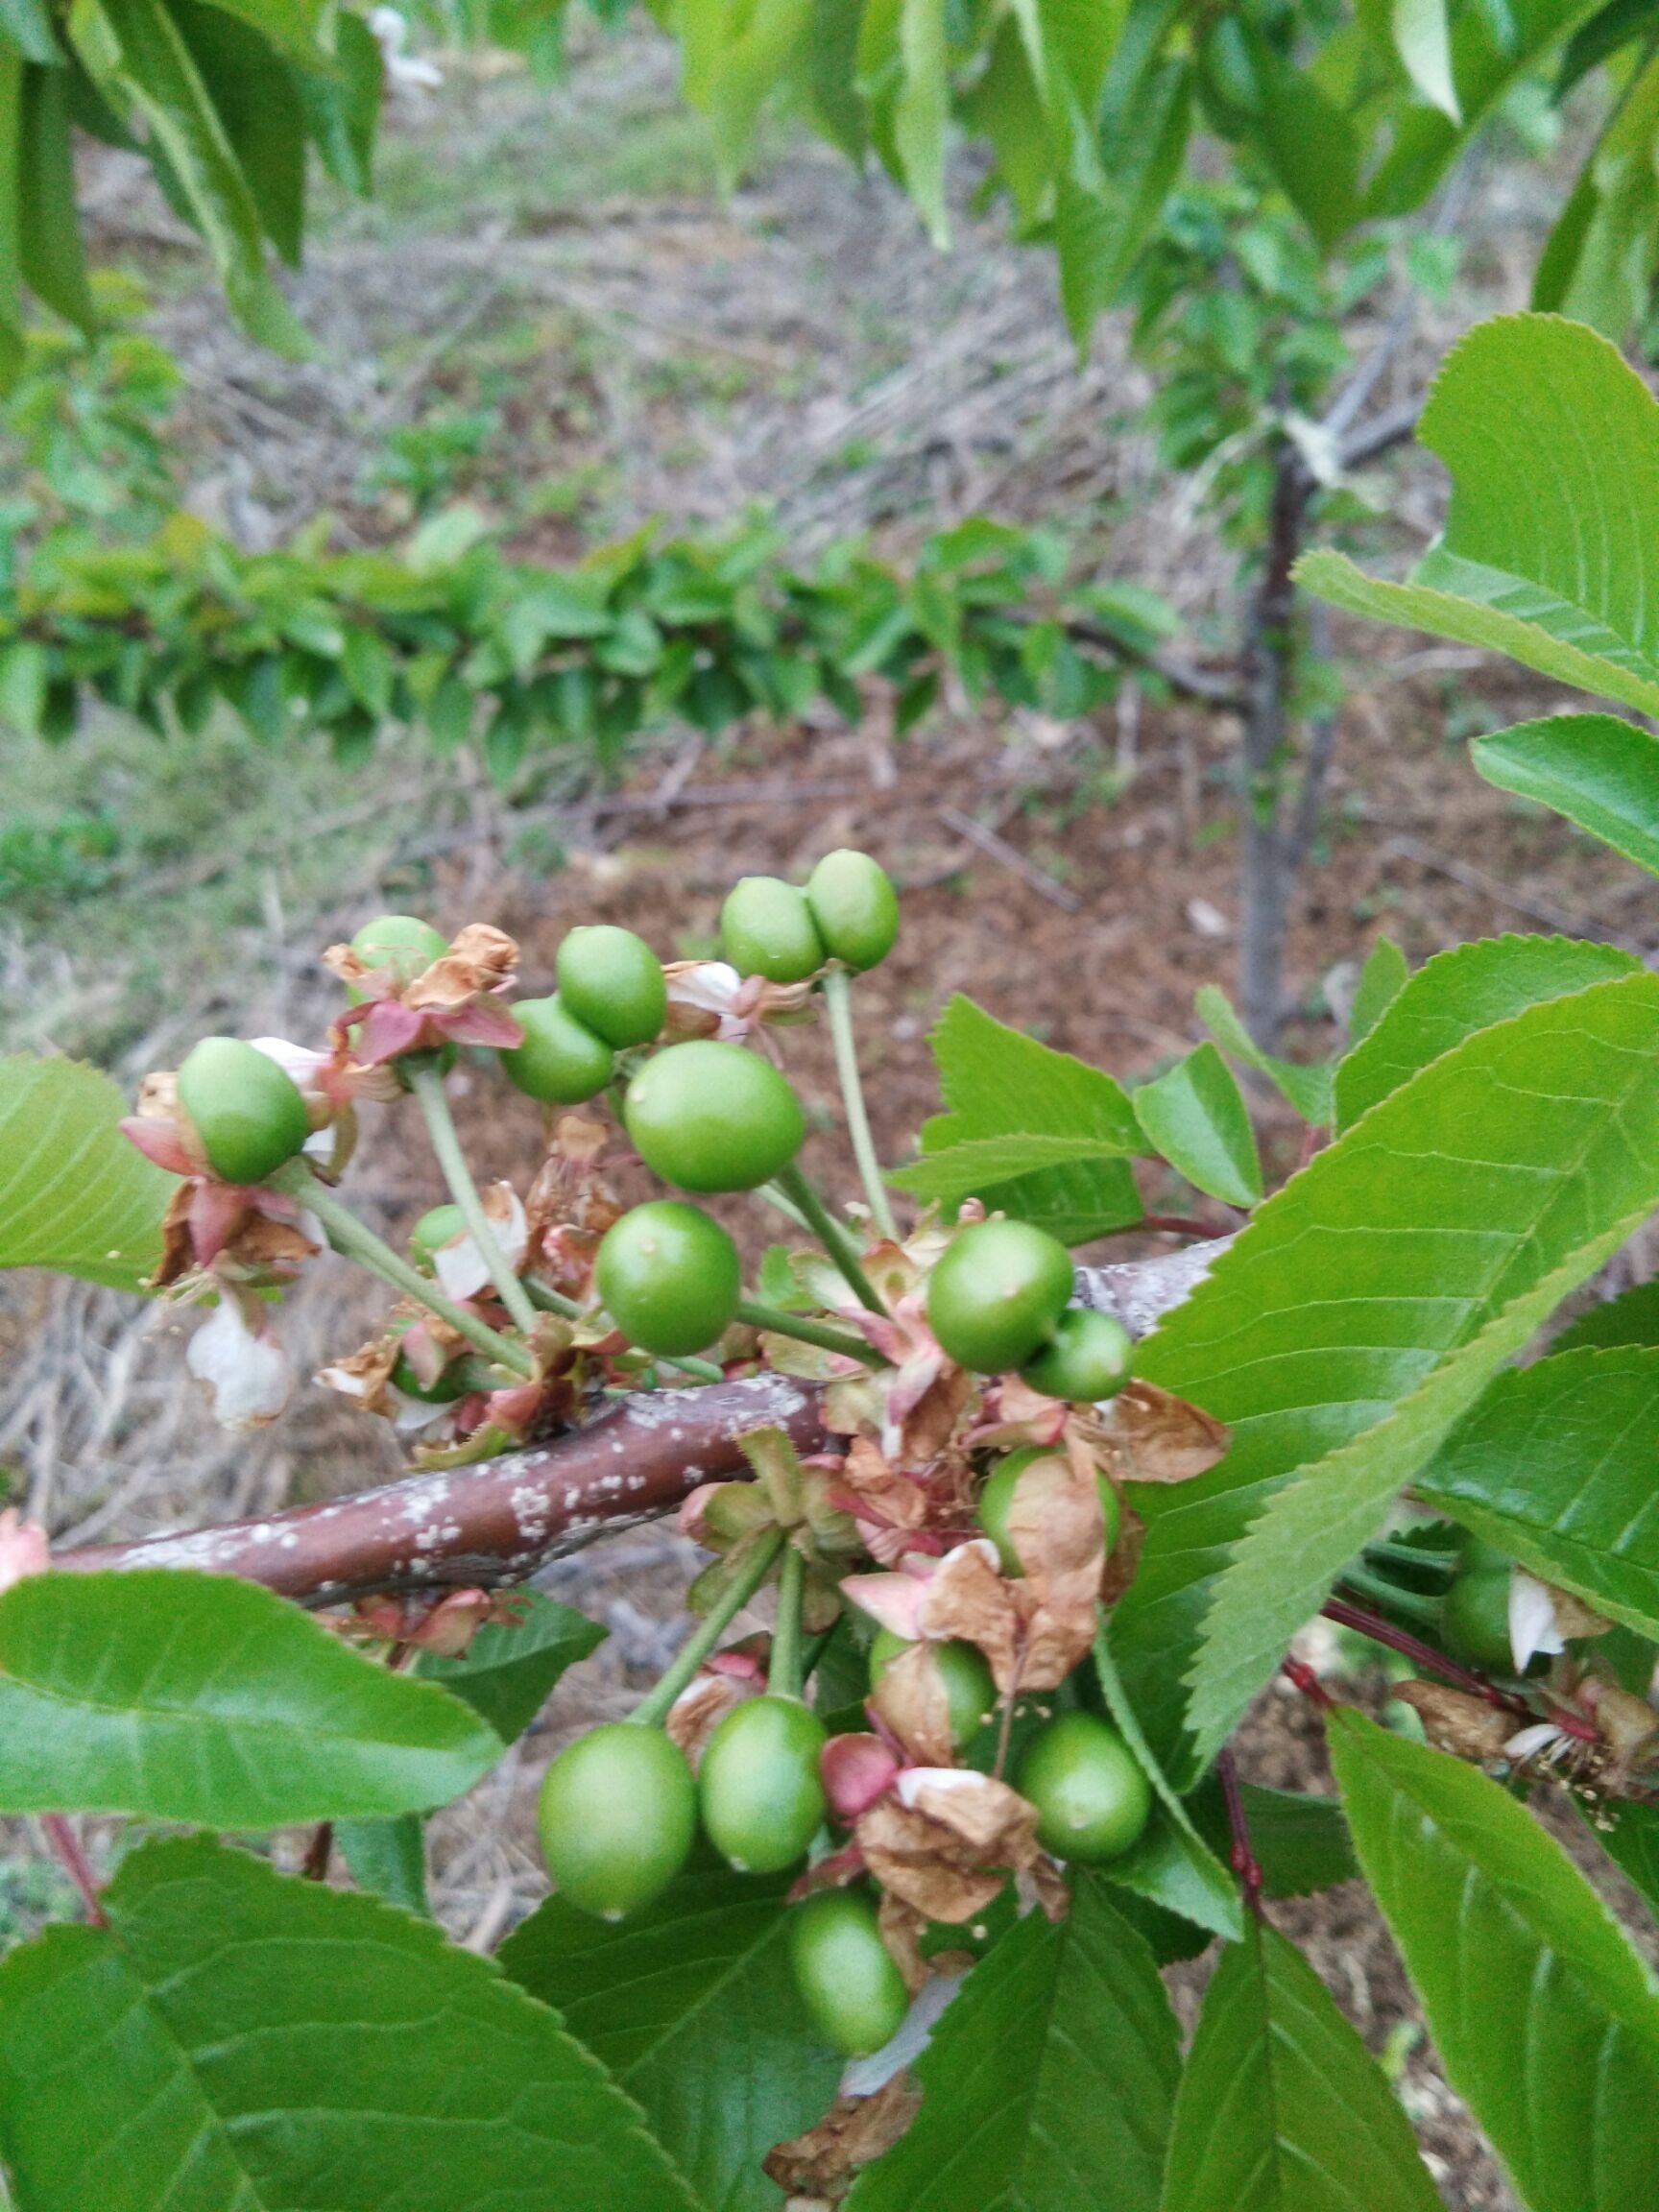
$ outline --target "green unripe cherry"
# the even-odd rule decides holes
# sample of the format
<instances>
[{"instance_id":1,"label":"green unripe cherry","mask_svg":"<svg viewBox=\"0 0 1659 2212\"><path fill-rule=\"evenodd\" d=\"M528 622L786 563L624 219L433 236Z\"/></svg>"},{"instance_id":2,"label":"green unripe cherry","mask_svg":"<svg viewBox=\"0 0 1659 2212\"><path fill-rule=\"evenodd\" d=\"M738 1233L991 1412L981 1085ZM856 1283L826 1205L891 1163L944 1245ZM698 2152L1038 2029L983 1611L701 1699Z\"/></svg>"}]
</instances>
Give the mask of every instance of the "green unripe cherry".
<instances>
[{"instance_id":1,"label":"green unripe cherry","mask_svg":"<svg viewBox=\"0 0 1659 2212\"><path fill-rule=\"evenodd\" d=\"M696 1786L684 1754L660 1729L626 1722L603 1723L565 1747L549 1767L538 1801L542 1857L562 1894L580 1909L613 1922L640 1909L660 1895L686 1863L696 1829Z\"/></svg>"},{"instance_id":2,"label":"green unripe cherry","mask_svg":"<svg viewBox=\"0 0 1659 2212\"><path fill-rule=\"evenodd\" d=\"M737 1872L777 1873L801 1860L823 1820L827 1805L818 1764L827 1734L820 1720L803 1702L782 1695L765 1695L735 1706L716 1727L704 1751L697 1780L704 1826L711 1841Z\"/></svg>"},{"instance_id":3,"label":"green unripe cherry","mask_svg":"<svg viewBox=\"0 0 1659 2212\"><path fill-rule=\"evenodd\" d=\"M927 1318L941 1346L960 1366L987 1375L1023 1367L1052 1336L1074 1289L1074 1269L1067 1249L1044 1231L1018 1220L993 1218L962 1230L936 1263L926 1285Z\"/></svg>"},{"instance_id":4,"label":"green unripe cherry","mask_svg":"<svg viewBox=\"0 0 1659 2212\"><path fill-rule=\"evenodd\" d=\"M499 1051L500 1066L517 1088L530 1096L548 1104L573 1104L591 1098L611 1081L615 1060L611 1045L567 1011L558 994L547 998L516 1002L512 1011L525 1033L523 1045Z\"/></svg>"},{"instance_id":5,"label":"green unripe cherry","mask_svg":"<svg viewBox=\"0 0 1659 2212\"><path fill-rule=\"evenodd\" d=\"M1135 1344L1124 1325L1113 1315L1081 1308L1069 1308L1062 1315L1049 1341L1021 1369L1022 1379L1044 1394L1074 1403L1096 1403L1114 1396L1129 1379Z\"/></svg>"},{"instance_id":6,"label":"green unripe cherry","mask_svg":"<svg viewBox=\"0 0 1659 2212\"><path fill-rule=\"evenodd\" d=\"M699 1193L747 1190L768 1181L792 1161L805 1135L801 1106L788 1083L769 1062L739 1046L709 1039L671 1046L655 1055L629 1084L623 1115L629 1134L645 1164L669 1182Z\"/></svg>"},{"instance_id":7,"label":"green unripe cherry","mask_svg":"<svg viewBox=\"0 0 1659 2212\"><path fill-rule=\"evenodd\" d=\"M847 2056L864 2056L882 2048L898 2031L908 2011L909 1996L903 1978L881 1937L876 1906L859 1890L818 1890L791 1911L788 1932L789 1953L797 1987L817 2030L833 2048Z\"/></svg>"},{"instance_id":8,"label":"green unripe cherry","mask_svg":"<svg viewBox=\"0 0 1659 2212\"><path fill-rule=\"evenodd\" d=\"M421 919L405 915L382 915L360 928L351 940L351 948L371 972L392 966L398 985L407 984L448 952L448 942L437 929Z\"/></svg>"},{"instance_id":9,"label":"green unripe cherry","mask_svg":"<svg viewBox=\"0 0 1659 2212\"><path fill-rule=\"evenodd\" d=\"M725 901L721 920L722 936L728 959L742 975L759 975L774 983L786 984L803 981L823 967L828 956L804 891L778 878L747 876L736 883Z\"/></svg>"},{"instance_id":10,"label":"green unripe cherry","mask_svg":"<svg viewBox=\"0 0 1659 2212\"><path fill-rule=\"evenodd\" d=\"M1083 1710L1059 1715L1033 1737L1020 1764L1015 1787L1039 1811L1037 1836L1044 1848L1062 1860L1094 1865L1122 1855L1140 1838L1151 1814L1151 1791L1143 1771L1118 1731L1103 1719Z\"/></svg>"},{"instance_id":11,"label":"green unripe cherry","mask_svg":"<svg viewBox=\"0 0 1659 2212\"><path fill-rule=\"evenodd\" d=\"M858 972L872 968L885 958L895 943L900 926L899 901L886 872L867 853L842 848L822 857L808 878L805 897L824 945L831 954Z\"/></svg>"},{"instance_id":12,"label":"green unripe cherry","mask_svg":"<svg viewBox=\"0 0 1659 2212\"><path fill-rule=\"evenodd\" d=\"M953 1639L929 1643L945 1689L952 1742L959 1750L974 1736L996 1705L997 1695L990 1670L981 1652L966 1640ZM900 1654L912 1647L910 1642L888 1628L878 1629L870 1650L870 1679L874 1688Z\"/></svg>"},{"instance_id":13,"label":"green unripe cherry","mask_svg":"<svg viewBox=\"0 0 1659 2212\"><path fill-rule=\"evenodd\" d=\"M212 1171L228 1183L254 1187L301 1150L312 1130L303 1096L284 1070L251 1044L230 1038L209 1037L195 1045L177 1073L178 1101L193 1125Z\"/></svg>"},{"instance_id":14,"label":"green unripe cherry","mask_svg":"<svg viewBox=\"0 0 1659 2212\"><path fill-rule=\"evenodd\" d=\"M741 1264L736 1248L727 1232L707 1214L683 1201L660 1200L637 1206L615 1222L601 1240L595 1264L595 1283L607 1310L629 1339L642 1350L668 1358L694 1353L716 1341L733 1319L741 1292Z\"/></svg>"},{"instance_id":15,"label":"green unripe cherry","mask_svg":"<svg viewBox=\"0 0 1659 2212\"><path fill-rule=\"evenodd\" d=\"M1009 1532L1008 1518L1022 1473L1035 1462L1057 1455L1041 1447L1025 1447L1009 1454L993 1471L981 1491L976 1510L980 1527L996 1545L1003 1574L1014 1579L1022 1576L1025 1571ZM1115 1547L1120 1530L1121 1509L1118 1494L1106 1476L1096 1473L1096 1481L1105 1530L1105 1543L1108 1552Z\"/></svg>"},{"instance_id":16,"label":"green unripe cherry","mask_svg":"<svg viewBox=\"0 0 1659 2212\"><path fill-rule=\"evenodd\" d=\"M431 1209L421 1217L409 1234L409 1250L415 1264L426 1272L434 1272L436 1252L458 1238L466 1230L465 1216L457 1204L445 1203Z\"/></svg>"},{"instance_id":17,"label":"green unripe cherry","mask_svg":"<svg viewBox=\"0 0 1659 2212\"><path fill-rule=\"evenodd\" d=\"M571 930L560 945L555 963L560 998L567 1013L613 1048L622 1049L652 1043L661 1031L667 1012L666 983L661 962L648 945L634 932L613 925L586 925Z\"/></svg>"},{"instance_id":18,"label":"green unripe cherry","mask_svg":"<svg viewBox=\"0 0 1659 2212\"><path fill-rule=\"evenodd\" d=\"M1457 1655L1478 1667L1513 1672L1514 1661L1509 1628L1510 1571L1507 1564L1499 1569L1461 1573L1442 1601L1441 1627L1447 1643Z\"/></svg>"}]
</instances>

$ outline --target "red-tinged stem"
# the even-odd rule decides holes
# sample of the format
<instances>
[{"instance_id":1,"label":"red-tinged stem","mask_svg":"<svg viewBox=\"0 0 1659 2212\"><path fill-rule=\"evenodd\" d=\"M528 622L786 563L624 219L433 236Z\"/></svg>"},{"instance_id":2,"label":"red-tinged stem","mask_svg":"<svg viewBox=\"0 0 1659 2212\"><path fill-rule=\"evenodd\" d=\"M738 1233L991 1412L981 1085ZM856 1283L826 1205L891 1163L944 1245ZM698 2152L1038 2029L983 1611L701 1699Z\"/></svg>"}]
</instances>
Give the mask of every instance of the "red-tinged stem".
<instances>
[{"instance_id":1,"label":"red-tinged stem","mask_svg":"<svg viewBox=\"0 0 1659 2212\"><path fill-rule=\"evenodd\" d=\"M1502 1689L1483 1674L1467 1668L1381 1616L1334 1597L1321 1608L1325 1617L1401 1653L1415 1664L1501 1709L1529 1718L1535 1718L1526 1700Z\"/></svg>"},{"instance_id":2,"label":"red-tinged stem","mask_svg":"<svg viewBox=\"0 0 1659 2212\"><path fill-rule=\"evenodd\" d=\"M323 1821L314 1831L301 1869L301 1879L314 1882L326 1881L332 1852L333 1839L333 1825L331 1821Z\"/></svg>"},{"instance_id":3,"label":"red-tinged stem","mask_svg":"<svg viewBox=\"0 0 1659 2212\"><path fill-rule=\"evenodd\" d=\"M49 1845L70 1878L83 1900L91 1923L99 1928L108 1924L101 1906L96 1879L76 1829L65 1815L56 1813L41 1815L41 1826Z\"/></svg>"},{"instance_id":4,"label":"red-tinged stem","mask_svg":"<svg viewBox=\"0 0 1659 2212\"><path fill-rule=\"evenodd\" d=\"M1224 1748L1218 1755L1216 1765L1226 1805L1232 1840L1231 1864L1241 1885L1247 1909L1257 1919L1262 1916L1263 1871L1252 1849L1235 1756L1231 1748Z\"/></svg>"},{"instance_id":5,"label":"red-tinged stem","mask_svg":"<svg viewBox=\"0 0 1659 2212\"><path fill-rule=\"evenodd\" d=\"M1282 1663L1283 1671L1298 1691L1324 1713L1335 1710L1336 1702L1326 1690L1311 1668L1292 1657L1286 1656Z\"/></svg>"}]
</instances>

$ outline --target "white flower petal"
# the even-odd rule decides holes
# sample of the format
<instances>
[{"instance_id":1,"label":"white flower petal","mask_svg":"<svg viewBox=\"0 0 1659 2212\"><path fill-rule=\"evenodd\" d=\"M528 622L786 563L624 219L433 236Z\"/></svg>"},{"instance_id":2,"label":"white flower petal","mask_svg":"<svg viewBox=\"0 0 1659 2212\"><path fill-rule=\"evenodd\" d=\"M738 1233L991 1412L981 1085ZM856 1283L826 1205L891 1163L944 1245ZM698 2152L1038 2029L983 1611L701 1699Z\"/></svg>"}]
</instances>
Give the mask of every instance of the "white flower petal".
<instances>
[{"instance_id":1,"label":"white flower petal","mask_svg":"<svg viewBox=\"0 0 1659 2212\"><path fill-rule=\"evenodd\" d=\"M251 1041L252 1046L279 1067L301 1091L305 1092L318 1071L329 1065L330 1055L325 1052L302 1046L281 1038L262 1037Z\"/></svg>"},{"instance_id":2,"label":"white flower petal","mask_svg":"<svg viewBox=\"0 0 1659 2212\"><path fill-rule=\"evenodd\" d=\"M1504 1750L1511 1759L1526 1760L1564 1740L1563 1732L1551 1722L1543 1721L1523 1728L1505 1742Z\"/></svg>"},{"instance_id":3,"label":"white flower petal","mask_svg":"<svg viewBox=\"0 0 1659 2212\"><path fill-rule=\"evenodd\" d=\"M1565 1643L1556 1620L1553 1601L1547 1586L1518 1568L1511 1575L1508 1609L1509 1637L1516 1672L1523 1673L1535 1654L1557 1655L1565 1650Z\"/></svg>"},{"instance_id":4,"label":"white flower petal","mask_svg":"<svg viewBox=\"0 0 1659 2212\"><path fill-rule=\"evenodd\" d=\"M730 1014L744 980L734 968L721 960L699 963L668 980L668 998L670 1001L722 1017Z\"/></svg>"},{"instance_id":5,"label":"white flower petal","mask_svg":"<svg viewBox=\"0 0 1659 2212\"><path fill-rule=\"evenodd\" d=\"M490 1284L490 1273L470 1235L465 1234L450 1243L436 1249L433 1254L433 1263L440 1285L449 1298L459 1301L469 1300Z\"/></svg>"},{"instance_id":6,"label":"white flower petal","mask_svg":"<svg viewBox=\"0 0 1659 2212\"><path fill-rule=\"evenodd\" d=\"M917 1767L902 1769L894 1786L901 1802L908 1809L914 1809L921 1791L926 1788L947 1792L973 1792L983 1789L988 1778L975 1770L960 1768Z\"/></svg>"},{"instance_id":7,"label":"white flower petal","mask_svg":"<svg viewBox=\"0 0 1659 2212\"><path fill-rule=\"evenodd\" d=\"M213 1314L195 1332L186 1349L186 1364L191 1374L206 1385L213 1399L214 1418L231 1430L264 1426L281 1413L290 1399L296 1379L293 1367L274 1334L262 1324L257 1333L251 1330L235 1297L225 1293Z\"/></svg>"}]
</instances>

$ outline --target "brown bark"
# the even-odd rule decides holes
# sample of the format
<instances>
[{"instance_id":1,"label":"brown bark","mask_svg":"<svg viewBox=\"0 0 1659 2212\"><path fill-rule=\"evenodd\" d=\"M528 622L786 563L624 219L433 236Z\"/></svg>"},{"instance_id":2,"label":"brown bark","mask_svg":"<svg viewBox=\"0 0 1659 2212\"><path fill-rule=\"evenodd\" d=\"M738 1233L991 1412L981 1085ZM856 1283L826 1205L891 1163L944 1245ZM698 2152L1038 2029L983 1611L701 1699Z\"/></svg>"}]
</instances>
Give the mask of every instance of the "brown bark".
<instances>
[{"instance_id":1,"label":"brown bark","mask_svg":"<svg viewBox=\"0 0 1659 2212\"><path fill-rule=\"evenodd\" d=\"M701 1482L748 1475L737 1439L759 1427L782 1426L803 1455L824 1449L831 1440L822 1422L820 1391L780 1375L768 1374L715 1385L637 1394L574 1434L466 1468L416 1476L366 1492L246 1522L56 1554L53 1567L69 1572L180 1567L238 1575L302 1602L326 1607L376 1592L523 1583L542 1566L606 1534L672 1512ZM1136 1336L1189 1294L1225 1245L1218 1240L1150 1259L1078 1271L1078 1301L1118 1314Z\"/></svg>"}]
</instances>

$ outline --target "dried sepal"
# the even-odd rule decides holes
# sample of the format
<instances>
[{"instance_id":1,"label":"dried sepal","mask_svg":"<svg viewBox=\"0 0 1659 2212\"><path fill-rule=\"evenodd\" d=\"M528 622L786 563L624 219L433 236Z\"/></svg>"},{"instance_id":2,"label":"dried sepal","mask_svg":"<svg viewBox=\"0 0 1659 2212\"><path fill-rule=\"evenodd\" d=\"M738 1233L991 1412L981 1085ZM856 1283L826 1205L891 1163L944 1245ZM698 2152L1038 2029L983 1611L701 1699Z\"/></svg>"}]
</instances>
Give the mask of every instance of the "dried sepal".
<instances>
[{"instance_id":1,"label":"dried sepal","mask_svg":"<svg viewBox=\"0 0 1659 2212\"><path fill-rule=\"evenodd\" d=\"M921 2095L901 2072L869 2097L839 2096L825 2119L800 2136L774 2148L761 2162L765 2173L789 2198L788 2212L831 2212L847 2195L857 2170L884 2154L903 2136L921 2106Z\"/></svg>"}]
</instances>

